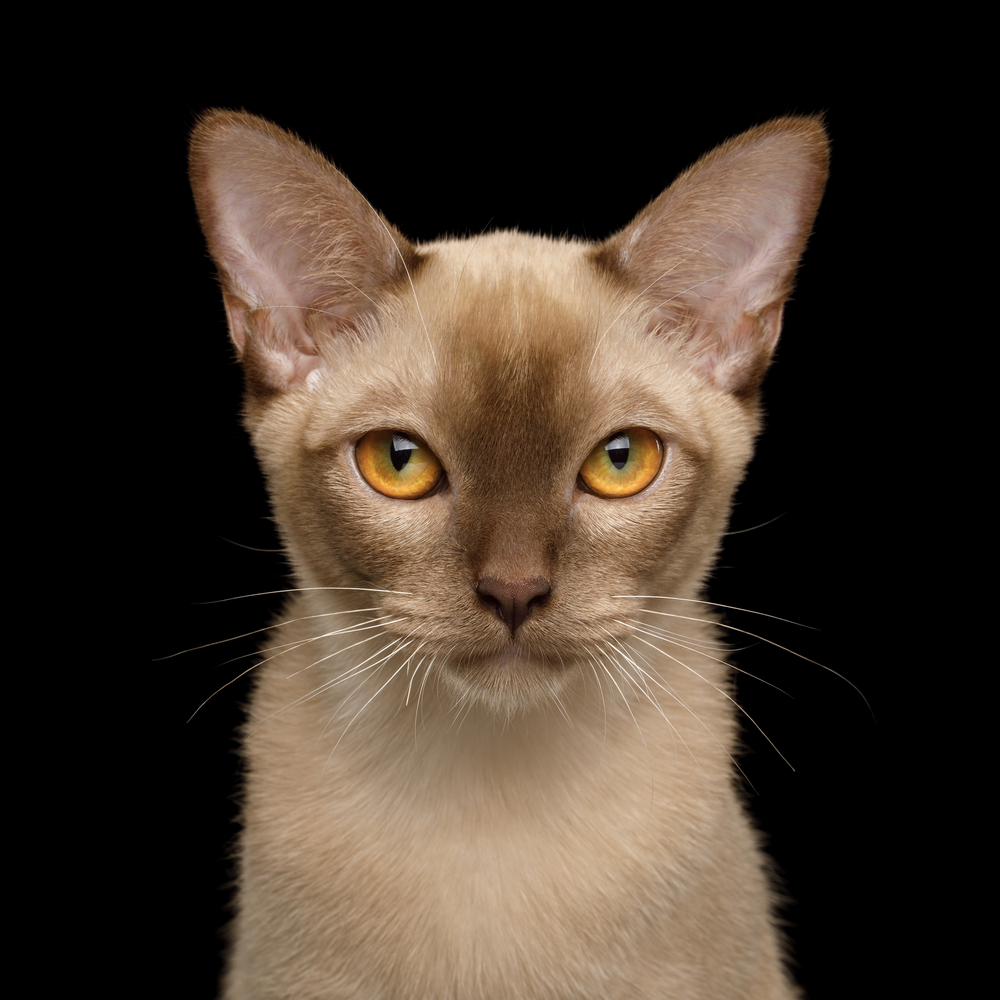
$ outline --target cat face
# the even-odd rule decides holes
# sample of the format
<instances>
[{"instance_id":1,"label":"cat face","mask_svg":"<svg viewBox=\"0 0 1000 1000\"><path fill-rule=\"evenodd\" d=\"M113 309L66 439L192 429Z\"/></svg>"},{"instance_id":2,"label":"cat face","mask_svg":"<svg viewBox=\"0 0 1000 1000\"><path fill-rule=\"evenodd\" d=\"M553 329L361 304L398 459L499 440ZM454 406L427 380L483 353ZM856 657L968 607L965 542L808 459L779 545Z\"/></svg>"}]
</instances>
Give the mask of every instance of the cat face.
<instances>
[{"instance_id":1,"label":"cat face","mask_svg":"<svg viewBox=\"0 0 1000 1000\"><path fill-rule=\"evenodd\" d=\"M781 308L822 187L826 154L820 126L800 119L763 127L709 154L616 236L596 245L505 233L415 247L383 220L330 164L293 138L252 116L217 113L203 121L193 142L192 181L210 245L221 270L231 335L247 372L247 423L266 474L281 533L303 588L358 588L325 590L331 608L376 592L383 632L437 664L437 673L454 692L508 713L554 696L596 656L614 655L633 627L625 622L638 594L697 598L712 561L757 429L756 390L780 332Z\"/></svg>"},{"instance_id":2,"label":"cat face","mask_svg":"<svg viewBox=\"0 0 1000 1000\"><path fill-rule=\"evenodd\" d=\"M321 342L321 361L299 388L274 398L253 422L254 439L267 471L279 524L305 586L376 588L390 634L419 643L460 695L524 704L552 694L599 649L626 636L622 595L696 592L707 572L756 428L755 410L703 382L666 339L650 332L638 308L603 279L582 245L555 245L562 258L545 286L528 268L531 257L551 248L535 238L506 236L429 248L411 291L341 341ZM431 470L410 497L398 482L404 444L420 444L412 463ZM591 287L585 302L562 301L558 288ZM502 280L475 267L488 260L518 278Z\"/></svg>"}]
</instances>

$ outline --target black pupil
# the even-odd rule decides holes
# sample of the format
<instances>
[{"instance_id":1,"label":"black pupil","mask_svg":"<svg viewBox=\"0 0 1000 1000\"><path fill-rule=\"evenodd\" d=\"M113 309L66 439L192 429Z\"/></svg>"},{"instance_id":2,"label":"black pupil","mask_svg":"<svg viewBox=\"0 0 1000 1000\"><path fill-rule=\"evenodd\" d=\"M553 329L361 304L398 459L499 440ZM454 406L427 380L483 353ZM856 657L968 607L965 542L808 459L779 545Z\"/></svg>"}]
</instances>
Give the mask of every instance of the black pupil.
<instances>
[{"instance_id":1,"label":"black pupil","mask_svg":"<svg viewBox=\"0 0 1000 1000\"><path fill-rule=\"evenodd\" d=\"M418 447L402 434L393 433L390 444L390 457L393 467L397 472L402 470L411 457L411 452Z\"/></svg>"},{"instance_id":2,"label":"black pupil","mask_svg":"<svg viewBox=\"0 0 1000 1000\"><path fill-rule=\"evenodd\" d=\"M629 440L627 434L618 434L609 440L605 446L609 459L617 470L621 470L627 464L629 456Z\"/></svg>"}]
</instances>

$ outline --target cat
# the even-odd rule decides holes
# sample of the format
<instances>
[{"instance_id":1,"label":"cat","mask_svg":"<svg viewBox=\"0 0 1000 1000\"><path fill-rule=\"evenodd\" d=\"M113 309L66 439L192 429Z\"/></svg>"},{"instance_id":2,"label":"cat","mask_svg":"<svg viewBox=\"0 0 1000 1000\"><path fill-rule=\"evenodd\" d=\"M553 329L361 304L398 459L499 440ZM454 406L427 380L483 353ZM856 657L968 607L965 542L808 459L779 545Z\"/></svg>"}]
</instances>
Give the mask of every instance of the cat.
<instances>
[{"instance_id":1,"label":"cat","mask_svg":"<svg viewBox=\"0 0 1000 1000\"><path fill-rule=\"evenodd\" d=\"M750 130L703 157L621 231L598 244L501 232L418 245L407 240L319 153L271 123L243 112L212 111L200 118L191 139L190 174L198 214L220 276L229 334L245 370L245 422L265 474L277 525L298 584L257 668L243 739L245 767L237 895L223 995L241 998L788 998L800 995L786 971L766 859L739 799L733 756L739 735L730 674L703 592L759 427L759 387L781 331L782 312L825 185L829 148L819 119L786 117Z\"/></svg>"}]
</instances>

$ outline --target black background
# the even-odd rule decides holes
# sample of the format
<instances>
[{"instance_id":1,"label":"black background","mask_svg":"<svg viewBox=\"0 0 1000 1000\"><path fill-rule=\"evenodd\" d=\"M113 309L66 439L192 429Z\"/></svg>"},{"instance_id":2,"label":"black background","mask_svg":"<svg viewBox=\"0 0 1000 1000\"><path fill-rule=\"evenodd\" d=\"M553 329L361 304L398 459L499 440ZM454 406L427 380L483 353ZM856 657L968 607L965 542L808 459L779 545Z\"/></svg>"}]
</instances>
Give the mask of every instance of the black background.
<instances>
[{"instance_id":1,"label":"black background","mask_svg":"<svg viewBox=\"0 0 1000 1000\"><path fill-rule=\"evenodd\" d=\"M828 89L783 91L777 99L730 90L724 101L690 97L667 106L655 95L638 104L626 87L604 85L590 94L553 83L526 92L464 85L460 95L402 79L387 100L357 93L277 99L261 88L217 87L168 108L156 146L166 186L152 197L165 207L157 247L162 259L153 325L160 332L154 352L157 454L154 537L161 549L153 616L155 657L260 629L280 607L279 598L226 599L287 586L258 470L239 422L241 379L185 178L185 138L198 112L210 106L240 107L272 119L322 149L399 229L415 241L497 227L602 238L625 224L684 167L725 138L779 114L824 112L832 142L832 172L764 392L767 426L737 501L731 529L710 593L716 601L787 618L813 628L732 612L729 621L818 661L846 678L750 639L734 662L787 692L741 677L740 701L794 767L792 771L752 726L746 725L748 796L793 903L784 910L799 980L811 998L879 995L894 846L886 729L896 655L889 650L885 591L895 544L894 467L884 389L888 334L877 306L859 304L858 290L878 286L881 263L868 252L896 147L894 137ZM165 909L181 916L172 924L173 960L162 971L185 997L214 996L227 891L226 845L236 833L232 797L238 766L233 735L245 682L222 689L189 723L187 719L203 700L247 666L256 641L250 638L152 663L170 795L158 823L168 845L157 868Z\"/></svg>"}]
</instances>

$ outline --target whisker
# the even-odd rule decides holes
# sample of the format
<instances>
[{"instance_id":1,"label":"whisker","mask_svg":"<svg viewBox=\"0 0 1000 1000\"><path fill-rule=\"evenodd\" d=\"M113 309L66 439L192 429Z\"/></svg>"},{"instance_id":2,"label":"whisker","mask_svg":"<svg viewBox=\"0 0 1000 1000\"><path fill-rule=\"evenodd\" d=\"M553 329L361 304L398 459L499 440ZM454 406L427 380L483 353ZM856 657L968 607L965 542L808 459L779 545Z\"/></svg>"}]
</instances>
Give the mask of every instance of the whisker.
<instances>
[{"instance_id":1,"label":"whisker","mask_svg":"<svg viewBox=\"0 0 1000 1000\"><path fill-rule=\"evenodd\" d=\"M226 536L217 536L220 540L228 544L242 549L247 551L265 554L282 554L284 550L281 548L264 548L247 545L225 537Z\"/></svg>"},{"instance_id":2,"label":"whisker","mask_svg":"<svg viewBox=\"0 0 1000 1000\"><path fill-rule=\"evenodd\" d=\"M365 630L387 624L391 624L389 615L382 616L339 629L327 631L314 636L301 639L297 639L284 643L275 643L251 652L239 655L222 662L221 666L251 657L255 657L263 653L274 653L261 660L259 665L296 650L311 643L341 635ZM287 624L293 624L301 619L292 619Z\"/></svg>"},{"instance_id":3,"label":"whisker","mask_svg":"<svg viewBox=\"0 0 1000 1000\"><path fill-rule=\"evenodd\" d=\"M705 600L673 597L658 595L625 594L627 595L609 595L614 598L654 600L666 600L700 604L713 607L744 612L761 617L765 617L780 621L800 627L818 631L815 627L778 616L741 607L733 606ZM689 620L718 625L721 624L710 619L689 618ZM644 612L662 614L668 614L664 612L656 612L651 609L643 609ZM677 615L673 617L683 617Z\"/></svg>"},{"instance_id":4,"label":"whisker","mask_svg":"<svg viewBox=\"0 0 1000 1000\"><path fill-rule=\"evenodd\" d=\"M374 700L391 682L400 672L404 668L402 663L390 676L362 706L352 718L341 734L328 756L326 764L323 770L328 765L340 744L355 721ZM377 665L380 666L390 658L388 656ZM401 648L405 648L410 643L405 643ZM325 733L330 723L323 731ZM401 638L400 642L404 642Z\"/></svg>"},{"instance_id":5,"label":"whisker","mask_svg":"<svg viewBox=\"0 0 1000 1000\"><path fill-rule=\"evenodd\" d=\"M397 636L389 643L359 663L349 668L337 676L317 686L309 692L290 702L272 714L262 719L256 724L255 729L296 707L314 699L345 681L375 670L395 653L404 639ZM345 651L345 649L316 661L303 670L308 669ZM387 650L391 650L383 658L373 663L369 663Z\"/></svg>"},{"instance_id":6,"label":"whisker","mask_svg":"<svg viewBox=\"0 0 1000 1000\"><path fill-rule=\"evenodd\" d=\"M176 657L184 654L201 650L235 641L255 635L264 633L306 620L330 617L346 614L363 613L381 610L377 608L361 608L313 615L301 616L230 637L186 649L164 657L158 658L152 662L158 662Z\"/></svg>"},{"instance_id":7,"label":"whisker","mask_svg":"<svg viewBox=\"0 0 1000 1000\"><path fill-rule=\"evenodd\" d=\"M469 250L458 276L454 283L454 289L452 297L452 304L457 301L459 291L470 260L483 237L493 220L492 215L490 219L480 231L475 240L470 241Z\"/></svg>"},{"instance_id":8,"label":"whisker","mask_svg":"<svg viewBox=\"0 0 1000 1000\"><path fill-rule=\"evenodd\" d=\"M602 761L607 747L608 719L607 706L603 687L600 676L592 660L588 657L587 664L594 676L598 689L601 698L604 723L604 729L602 745Z\"/></svg>"},{"instance_id":9,"label":"whisker","mask_svg":"<svg viewBox=\"0 0 1000 1000\"><path fill-rule=\"evenodd\" d=\"M676 740L680 740L698 769L702 770L697 758L683 737L670 720L649 687L647 677L652 680L667 694L689 711L715 739L714 735L696 714L670 689L642 668L616 638L609 632L610 640L622 653L626 659L643 679L643 692L670 730L676 763Z\"/></svg>"},{"instance_id":10,"label":"whisker","mask_svg":"<svg viewBox=\"0 0 1000 1000\"><path fill-rule=\"evenodd\" d=\"M425 686L430 676L438 654L436 652L427 667L417 693L417 709L414 714L414 731L416 740L416 732L417 716L423 723L423 695Z\"/></svg>"},{"instance_id":11,"label":"whisker","mask_svg":"<svg viewBox=\"0 0 1000 1000\"><path fill-rule=\"evenodd\" d=\"M375 218L385 231L393 245L407 277L414 302L435 367L438 367L438 362L425 320L423 316L413 280L405 259L396 241L390 228L380 214L366 197L358 191L359 196L365 201Z\"/></svg>"},{"instance_id":12,"label":"whisker","mask_svg":"<svg viewBox=\"0 0 1000 1000\"><path fill-rule=\"evenodd\" d=\"M388 590L380 588L328 586L322 587L310 587L288 588L246 594L200 602L195 602L199 605L209 605L233 602L255 597L283 595L291 595L310 592L349 591L371 593L380 593L407 596L412 596L412 592Z\"/></svg>"},{"instance_id":13,"label":"whisker","mask_svg":"<svg viewBox=\"0 0 1000 1000\"><path fill-rule=\"evenodd\" d=\"M394 644L398 644L403 638L395 637L387 644L368 657L331 680L327 681L316 690L328 690L336 686L344 680L354 676L366 669L365 665L370 660L378 656L387 649L394 648ZM382 632L338 650L317 660L305 667L287 676L290 678L329 660L374 638L380 638L388 633Z\"/></svg>"},{"instance_id":14,"label":"whisker","mask_svg":"<svg viewBox=\"0 0 1000 1000\"><path fill-rule=\"evenodd\" d=\"M766 521L748 528L726 531L722 537L728 537L747 533L758 530L771 524L781 519L786 516L788 512L786 511Z\"/></svg>"},{"instance_id":15,"label":"whisker","mask_svg":"<svg viewBox=\"0 0 1000 1000\"><path fill-rule=\"evenodd\" d=\"M366 637L358 642L340 649L286 676L286 680L305 671L338 655L381 635L386 634L384 630L375 635ZM329 635L346 634L369 629L380 628L389 625L398 624L408 619L404 617L387 621L377 621L373 624L355 628L346 629ZM321 636L303 642L317 641L329 636Z\"/></svg>"},{"instance_id":16,"label":"whisker","mask_svg":"<svg viewBox=\"0 0 1000 1000\"><path fill-rule=\"evenodd\" d=\"M649 757L649 750L641 729L629 704L629 699L627 698L611 672L602 661L597 661L611 682L616 688L621 696L627 710L632 718L633 722L646 750Z\"/></svg>"},{"instance_id":17,"label":"whisker","mask_svg":"<svg viewBox=\"0 0 1000 1000\"><path fill-rule=\"evenodd\" d=\"M693 651L697 649L706 649L715 650L725 653L733 652L735 648L728 642L724 640L705 638L700 638L673 631L650 623L638 622L634 620L628 620L635 624L653 630L663 638L677 641ZM708 623L714 626L717 623Z\"/></svg>"},{"instance_id":18,"label":"whisker","mask_svg":"<svg viewBox=\"0 0 1000 1000\"><path fill-rule=\"evenodd\" d=\"M729 624L713 623L719 627L751 637L818 667L843 681L856 691L864 702L874 721L875 716L869 702L861 690L852 682L838 671L765 637ZM650 609L643 609L643 613L647 613L704 623L703 619L657 611ZM767 617L778 618L776 616L753 612ZM799 624L794 622L788 622L792 624ZM777 620L788 621L784 619Z\"/></svg>"},{"instance_id":19,"label":"whisker","mask_svg":"<svg viewBox=\"0 0 1000 1000\"><path fill-rule=\"evenodd\" d=\"M652 756L644 735L633 712L628 700L615 680L612 671L602 661L601 666L605 673L618 690L631 717L645 749L649 768L650 794L649 807L651 816L654 805L655 789L655 773ZM608 656L614 665L620 677L628 683L632 690L637 690L635 682L617 661L615 657ZM655 706L670 728L669 721L655 701L647 692L643 692Z\"/></svg>"},{"instance_id":20,"label":"whisker","mask_svg":"<svg viewBox=\"0 0 1000 1000\"><path fill-rule=\"evenodd\" d=\"M795 769L780 751L763 729L743 707L730 695L714 684L696 670L687 664L639 636L635 636L639 641L644 643L690 672L712 688L729 701L748 719L767 741L791 770L795 772Z\"/></svg>"},{"instance_id":21,"label":"whisker","mask_svg":"<svg viewBox=\"0 0 1000 1000\"><path fill-rule=\"evenodd\" d=\"M718 658L676 639L660 634L660 630L655 629L638 622L621 621L623 620L614 620L619 624L632 627L633 631L640 631L672 644L678 647L705 657L712 660L737 673L741 674L768 686L791 699L790 694L771 682L729 662Z\"/></svg>"},{"instance_id":22,"label":"whisker","mask_svg":"<svg viewBox=\"0 0 1000 1000\"><path fill-rule=\"evenodd\" d=\"M213 692L196 708L187 721L190 722L206 704L227 688L260 667L282 655L296 650L310 643L342 634L351 633L365 628L379 626L367 624L363 626L351 626L345 629L331 632L318 636L292 642L278 646L267 647L262 652L268 652L274 649L280 650L271 656L266 656L232 678ZM324 661L349 650L377 636L370 636L358 642L339 650L296 671L287 676L291 677ZM261 651L256 651L234 659L244 659L250 656L257 657ZM395 624L396 622L385 622L381 624ZM397 621L406 621L405 617ZM376 624L381 620L375 619ZM236 662L232 660L226 662ZM301 619L292 619L296 621Z\"/></svg>"},{"instance_id":23,"label":"whisker","mask_svg":"<svg viewBox=\"0 0 1000 1000\"><path fill-rule=\"evenodd\" d=\"M635 655L641 657L650 668L650 672L645 670L629 657L635 668L675 701L695 719L722 750L745 779L750 787L756 791L752 783L730 750L718 738L699 715L664 681L648 658L641 654L638 650L634 650ZM696 765L702 770L697 759L680 733L663 713L657 701L656 706L674 735L681 740Z\"/></svg>"}]
</instances>

